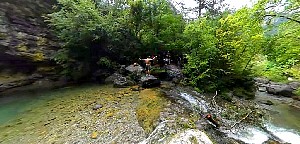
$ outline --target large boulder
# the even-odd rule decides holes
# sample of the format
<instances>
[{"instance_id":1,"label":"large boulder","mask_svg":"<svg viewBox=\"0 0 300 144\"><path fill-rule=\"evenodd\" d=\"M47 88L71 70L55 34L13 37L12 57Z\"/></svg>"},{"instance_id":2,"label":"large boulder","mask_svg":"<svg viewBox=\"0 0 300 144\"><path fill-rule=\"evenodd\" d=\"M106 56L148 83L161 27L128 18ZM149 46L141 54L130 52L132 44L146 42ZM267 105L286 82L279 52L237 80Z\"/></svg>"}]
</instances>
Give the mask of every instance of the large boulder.
<instances>
[{"instance_id":1,"label":"large boulder","mask_svg":"<svg viewBox=\"0 0 300 144\"><path fill-rule=\"evenodd\" d=\"M181 78L183 76L182 71L180 68L175 65L168 65L164 67L166 68L170 78Z\"/></svg>"},{"instance_id":2,"label":"large boulder","mask_svg":"<svg viewBox=\"0 0 300 144\"><path fill-rule=\"evenodd\" d=\"M160 86L161 82L160 80L155 77L151 75L147 76L145 76L141 77L141 84L143 88L149 88L156 87Z\"/></svg>"},{"instance_id":3,"label":"large boulder","mask_svg":"<svg viewBox=\"0 0 300 144\"><path fill-rule=\"evenodd\" d=\"M125 69L131 73L137 74L141 74L144 69L143 68L143 67L137 64L138 65L132 65L134 64L127 66Z\"/></svg>"},{"instance_id":4,"label":"large boulder","mask_svg":"<svg viewBox=\"0 0 300 144\"><path fill-rule=\"evenodd\" d=\"M105 79L105 83L108 84L113 84L115 80L120 79L118 78L122 77L122 75L118 73L115 73L111 75Z\"/></svg>"},{"instance_id":5,"label":"large boulder","mask_svg":"<svg viewBox=\"0 0 300 144\"><path fill-rule=\"evenodd\" d=\"M266 89L269 94L271 94L283 96L288 97L292 97L293 93L291 92L293 92L293 88L290 85L286 84L274 83L270 83L270 84L266 86Z\"/></svg>"}]
</instances>

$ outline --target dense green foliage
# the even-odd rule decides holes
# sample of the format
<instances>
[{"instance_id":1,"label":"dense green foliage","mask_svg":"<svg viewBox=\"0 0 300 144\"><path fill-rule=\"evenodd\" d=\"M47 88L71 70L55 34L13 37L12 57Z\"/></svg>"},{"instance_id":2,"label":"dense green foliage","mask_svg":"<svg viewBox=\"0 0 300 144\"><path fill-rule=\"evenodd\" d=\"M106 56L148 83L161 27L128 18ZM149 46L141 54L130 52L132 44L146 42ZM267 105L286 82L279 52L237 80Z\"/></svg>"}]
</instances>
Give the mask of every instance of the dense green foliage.
<instances>
[{"instance_id":1,"label":"dense green foliage","mask_svg":"<svg viewBox=\"0 0 300 144\"><path fill-rule=\"evenodd\" d=\"M197 20L184 21L183 15L176 11L169 1L163 0L133 0L123 1L117 0L113 1L89 0L58 0L57 11L49 15L47 20L64 45L55 59L60 64L70 73L74 71L86 75L100 68L115 69L116 63L129 63L136 62L138 58L165 50L186 54L187 62L183 68L189 84L202 91L233 90L240 95L238 91L242 88L251 91L253 84L251 80L253 76L263 76L275 81L287 81L288 76L300 80L300 46L299 42L300 26L299 2L295 0L259 0L252 8L245 7L238 10L221 12L219 6L224 5L222 0L208 10L206 14L201 14ZM199 0L199 9L202 3ZM283 8L283 10L278 10L278 7ZM204 1L207 5L210 1ZM88 70L85 74L82 70ZM237 87L237 91L231 87Z\"/></svg>"},{"instance_id":2,"label":"dense green foliage","mask_svg":"<svg viewBox=\"0 0 300 144\"><path fill-rule=\"evenodd\" d=\"M111 3L99 0L95 2L91 0L58 0L58 6L56 6L56 12L49 14L46 20L56 33L58 37L63 43L63 49L60 50L54 60L63 66L65 74L69 74L72 77L82 77L88 75L96 69L105 67L112 68L112 66L102 65L96 65L101 57L105 57L114 61L125 64L136 60L142 55L147 55L156 53L158 49L162 50L171 49L179 49L183 44L180 37L185 24L181 15L176 15L167 2L162 0L136 1L115 1ZM81 75L73 76L73 72L78 72L83 74Z\"/></svg>"}]
</instances>

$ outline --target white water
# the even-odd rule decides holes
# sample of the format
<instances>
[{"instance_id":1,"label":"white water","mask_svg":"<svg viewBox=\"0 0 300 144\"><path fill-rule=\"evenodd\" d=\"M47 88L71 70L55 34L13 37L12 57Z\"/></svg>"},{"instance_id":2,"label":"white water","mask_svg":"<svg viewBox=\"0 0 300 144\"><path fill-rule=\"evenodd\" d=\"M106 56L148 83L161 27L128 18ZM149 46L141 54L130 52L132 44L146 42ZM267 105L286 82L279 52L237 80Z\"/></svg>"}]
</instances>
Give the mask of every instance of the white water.
<instances>
[{"instance_id":1,"label":"white water","mask_svg":"<svg viewBox=\"0 0 300 144\"><path fill-rule=\"evenodd\" d=\"M208 111L208 107L207 109L206 102L203 100L199 101L192 96L192 95L185 93L180 93L180 96L189 102L192 106L196 106L199 107L202 112L207 113Z\"/></svg>"},{"instance_id":2,"label":"white water","mask_svg":"<svg viewBox=\"0 0 300 144\"><path fill-rule=\"evenodd\" d=\"M242 141L246 143L253 144L261 144L269 139L269 135L265 132L256 127L248 127L242 130L237 130L234 132L226 132L228 136ZM277 127L270 123L268 123L264 126L266 126L267 130L271 132L271 133L279 138L284 142L287 142L293 144L300 144L300 133L297 132L292 130L286 129L279 127ZM199 101L196 99L191 95L186 93L181 93L180 96L184 99L188 101L192 106L198 106L203 112L207 112L208 110L205 100Z\"/></svg>"}]
</instances>

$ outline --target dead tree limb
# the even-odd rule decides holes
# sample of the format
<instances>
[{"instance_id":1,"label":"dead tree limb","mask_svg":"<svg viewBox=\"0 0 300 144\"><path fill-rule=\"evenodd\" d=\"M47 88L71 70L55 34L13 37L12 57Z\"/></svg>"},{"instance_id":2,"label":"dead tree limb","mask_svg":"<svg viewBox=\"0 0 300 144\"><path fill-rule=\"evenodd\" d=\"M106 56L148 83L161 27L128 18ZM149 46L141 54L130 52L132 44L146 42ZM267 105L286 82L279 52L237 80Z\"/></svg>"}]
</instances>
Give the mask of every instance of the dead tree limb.
<instances>
[{"instance_id":1,"label":"dead tree limb","mask_svg":"<svg viewBox=\"0 0 300 144\"><path fill-rule=\"evenodd\" d=\"M216 108L218 107L217 102L216 104L215 98L218 94L217 90L215 94L216 95L214 95L212 100L211 101L212 106Z\"/></svg>"},{"instance_id":2,"label":"dead tree limb","mask_svg":"<svg viewBox=\"0 0 300 144\"><path fill-rule=\"evenodd\" d=\"M234 128L236 125L240 123L248 117L253 111L250 112L244 117L234 124L232 125L230 129Z\"/></svg>"}]
</instances>

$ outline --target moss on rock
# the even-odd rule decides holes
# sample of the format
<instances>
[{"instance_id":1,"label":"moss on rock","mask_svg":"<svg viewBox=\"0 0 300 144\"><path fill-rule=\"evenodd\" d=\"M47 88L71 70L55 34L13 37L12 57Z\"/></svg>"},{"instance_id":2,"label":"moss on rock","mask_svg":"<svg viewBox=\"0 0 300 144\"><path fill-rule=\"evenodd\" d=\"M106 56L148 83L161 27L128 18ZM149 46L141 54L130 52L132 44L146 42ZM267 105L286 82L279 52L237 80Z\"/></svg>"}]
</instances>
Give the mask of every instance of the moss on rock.
<instances>
[{"instance_id":1,"label":"moss on rock","mask_svg":"<svg viewBox=\"0 0 300 144\"><path fill-rule=\"evenodd\" d=\"M156 127L158 120L160 116L160 112L162 111L164 107L166 102L165 98L162 97L162 94L152 89L144 89L146 90L142 90L139 95L139 100L137 108L137 117L140 125L142 126L146 133L148 133L148 134Z\"/></svg>"}]
</instances>

